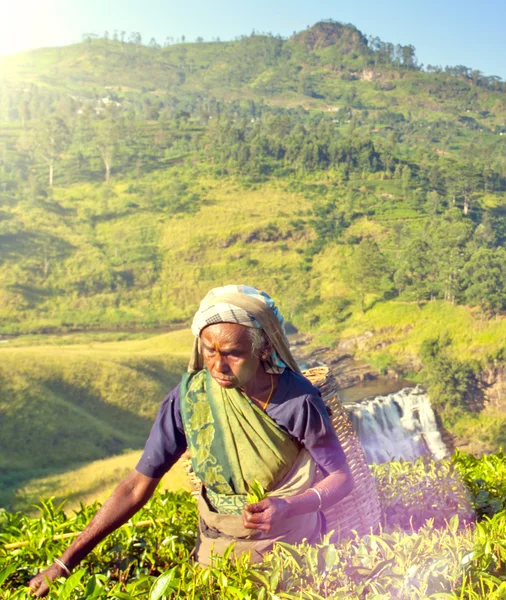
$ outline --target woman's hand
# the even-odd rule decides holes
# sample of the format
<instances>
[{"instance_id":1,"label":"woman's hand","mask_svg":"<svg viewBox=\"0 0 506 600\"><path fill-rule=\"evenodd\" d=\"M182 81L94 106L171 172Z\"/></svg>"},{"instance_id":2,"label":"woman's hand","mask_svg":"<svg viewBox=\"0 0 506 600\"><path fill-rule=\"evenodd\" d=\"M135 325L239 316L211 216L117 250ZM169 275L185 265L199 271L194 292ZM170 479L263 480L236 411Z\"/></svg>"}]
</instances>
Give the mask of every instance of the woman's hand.
<instances>
[{"instance_id":1,"label":"woman's hand","mask_svg":"<svg viewBox=\"0 0 506 600\"><path fill-rule=\"evenodd\" d=\"M142 507L151 496L160 479L150 478L134 470L121 481L108 499L85 529L62 555L60 559L71 568L75 567L94 547L110 533L122 525ZM35 597L41 597L47 594L49 586L46 580L50 582L67 574L59 564L55 563L30 580L29 585L31 592Z\"/></svg>"},{"instance_id":2,"label":"woman's hand","mask_svg":"<svg viewBox=\"0 0 506 600\"><path fill-rule=\"evenodd\" d=\"M243 523L245 528L250 529L256 529L269 532L275 523L289 516L290 510L290 504L285 500L281 498L266 498L261 501L253 504L246 505L243 514Z\"/></svg>"},{"instance_id":3,"label":"woman's hand","mask_svg":"<svg viewBox=\"0 0 506 600\"><path fill-rule=\"evenodd\" d=\"M49 589L48 581L51 582L58 578L66 575L63 569L57 564L55 563L31 579L28 585L31 589L31 594L36 597L40 597L44 596L48 593Z\"/></svg>"}]
</instances>

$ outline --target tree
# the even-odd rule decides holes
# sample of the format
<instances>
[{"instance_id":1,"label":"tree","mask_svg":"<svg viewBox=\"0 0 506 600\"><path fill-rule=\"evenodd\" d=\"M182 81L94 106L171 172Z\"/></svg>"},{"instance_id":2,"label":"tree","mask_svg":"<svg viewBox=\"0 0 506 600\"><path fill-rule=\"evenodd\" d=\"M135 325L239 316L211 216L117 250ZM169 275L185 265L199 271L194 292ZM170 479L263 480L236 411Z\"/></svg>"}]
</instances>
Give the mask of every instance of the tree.
<instances>
[{"instance_id":1,"label":"tree","mask_svg":"<svg viewBox=\"0 0 506 600\"><path fill-rule=\"evenodd\" d=\"M414 69L416 65L415 50L414 46L410 45L402 46L401 53L403 66L407 69Z\"/></svg>"},{"instance_id":2,"label":"tree","mask_svg":"<svg viewBox=\"0 0 506 600\"><path fill-rule=\"evenodd\" d=\"M411 178L412 176L410 167L406 164L402 169L401 175L403 191L405 195L407 194L410 188Z\"/></svg>"},{"instance_id":3,"label":"tree","mask_svg":"<svg viewBox=\"0 0 506 600\"><path fill-rule=\"evenodd\" d=\"M95 122L95 143L104 164L105 170L105 182L109 183L111 170L121 137L121 125L114 117L114 115L110 114L103 120Z\"/></svg>"},{"instance_id":4,"label":"tree","mask_svg":"<svg viewBox=\"0 0 506 600\"><path fill-rule=\"evenodd\" d=\"M376 242L371 237L365 237L356 248L343 273L344 279L347 284L358 297L360 301L361 310L365 314L365 298L367 293L372 293L377 292L381 282L386 273L387 267L387 263L386 259L380 250Z\"/></svg>"},{"instance_id":5,"label":"tree","mask_svg":"<svg viewBox=\"0 0 506 600\"><path fill-rule=\"evenodd\" d=\"M87 41L90 45L93 39L94 40L95 40L99 38L99 35L95 33L84 33L86 34L82 34L82 37L83 41Z\"/></svg>"},{"instance_id":6,"label":"tree","mask_svg":"<svg viewBox=\"0 0 506 600\"><path fill-rule=\"evenodd\" d=\"M399 260L399 265L394 275L394 281L400 292L406 291L406 295L415 299L417 303L424 299L431 294L435 271L434 266L430 258L430 249L428 243L420 239L412 239L403 247Z\"/></svg>"},{"instance_id":7,"label":"tree","mask_svg":"<svg viewBox=\"0 0 506 600\"><path fill-rule=\"evenodd\" d=\"M437 191L433 190L427 194L426 208L429 214L434 217L438 214L440 206L441 199Z\"/></svg>"},{"instance_id":8,"label":"tree","mask_svg":"<svg viewBox=\"0 0 506 600\"><path fill-rule=\"evenodd\" d=\"M473 254L463 270L462 278L465 288L464 297L471 305L480 306L482 312L496 314L506 308L506 251L502 248L480 248Z\"/></svg>"},{"instance_id":9,"label":"tree","mask_svg":"<svg viewBox=\"0 0 506 600\"><path fill-rule=\"evenodd\" d=\"M430 399L434 405L446 408L468 405L472 402L478 391L477 373L479 372L479 364L475 361L460 360L450 355L448 349L451 345L451 338L444 334L440 337L426 339L420 346L420 355L425 367L424 372L428 387Z\"/></svg>"},{"instance_id":10,"label":"tree","mask_svg":"<svg viewBox=\"0 0 506 600\"><path fill-rule=\"evenodd\" d=\"M142 43L142 37L140 33L138 32L131 32L129 36L129 43L136 45L141 45Z\"/></svg>"},{"instance_id":11,"label":"tree","mask_svg":"<svg viewBox=\"0 0 506 600\"><path fill-rule=\"evenodd\" d=\"M482 175L470 160L466 165L453 165L453 169L449 176L448 185L453 197L453 205L455 205L457 197L462 198L463 204L463 211L464 215L468 215L475 190L482 188Z\"/></svg>"},{"instance_id":12,"label":"tree","mask_svg":"<svg viewBox=\"0 0 506 600\"><path fill-rule=\"evenodd\" d=\"M43 123L35 130L33 142L35 147L36 153L47 163L49 171L48 176L49 187L53 187L54 169L58 157L66 148L71 140L71 136L66 124L59 116L53 116L41 122Z\"/></svg>"},{"instance_id":13,"label":"tree","mask_svg":"<svg viewBox=\"0 0 506 600\"><path fill-rule=\"evenodd\" d=\"M445 299L453 304L460 289L461 283L461 272L467 260L469 252L467 245L473 233L473 225L470 219L464 217L458 208L454 208L447 211L442 219L438 220L435 225L428 230L428 241L430 248L431 260L435 267L437 283L440 293Z\"/></svg>"}]
</instances>

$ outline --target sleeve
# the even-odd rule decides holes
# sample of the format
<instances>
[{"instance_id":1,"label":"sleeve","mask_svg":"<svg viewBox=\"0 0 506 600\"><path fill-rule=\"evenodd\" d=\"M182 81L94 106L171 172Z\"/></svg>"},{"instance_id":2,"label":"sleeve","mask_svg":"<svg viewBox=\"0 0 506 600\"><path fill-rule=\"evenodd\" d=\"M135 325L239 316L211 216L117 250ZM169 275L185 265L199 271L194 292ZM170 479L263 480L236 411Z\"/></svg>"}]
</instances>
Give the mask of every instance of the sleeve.
<instances>
[{"instance_id":1,"label":"sleeve","mask_svg":"<svg viewBox=\"0 0 506 600\"><path fill-rule=\"evenodd\" d=\"M186 449L187 445L182 422L180 407L180 384L167 395L162 402L148 438L145 445L143 453L136 467L137 471L151 478L161 478L177 461Z\"/></svg>"},{"instance_id":2,"label":"sleeve","mask_svg":"<svg viewBox=\"0 0 506 600\"><path fill-rule=\"evenodd\" d=\"M346 457L337 436L323 401L320 396L306 395L299 410L293 414L290 425L290 433L301 442L310 453L315 461L327 474L337 470L346 462Z\"/></svg>"}]
</instances>

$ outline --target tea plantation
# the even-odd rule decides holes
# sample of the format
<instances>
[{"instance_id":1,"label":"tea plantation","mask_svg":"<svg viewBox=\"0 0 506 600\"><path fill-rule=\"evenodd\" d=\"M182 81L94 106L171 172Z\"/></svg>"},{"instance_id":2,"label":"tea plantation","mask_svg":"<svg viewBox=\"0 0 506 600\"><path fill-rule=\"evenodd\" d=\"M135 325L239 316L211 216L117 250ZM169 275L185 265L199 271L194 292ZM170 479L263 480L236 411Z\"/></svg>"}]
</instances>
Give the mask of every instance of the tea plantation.
<instances>
[{"instance_id":1,"label":"tea plantation","mask_svg":"<svg viewBox=\"0 0 506 600\"><path fill-rule=\"evenodd\" d=\"M478 459L458 451L451 459L437 462L422 458L413 464L404 462L373 466L383 510L383 523L378 534L332 543L328 535L316 546L278 544L261 564L251 565L247 559L216 558L213 567L203 568L193 565L191 555L196 536L197 514L195 501L189 493L165 492L157 495L131 521L100 544L68 579L55 582L48 597L68 600L113 598L118 600L176 598L253 600L342 598L353 599L498 599L506 597L506 456L501 452ZM0 584L4 600L30 598L26 584L33 575L60 554L74 535L81 530L99 506L83 506L74 515L65 515L63 504L58 506L49 500L40 504L38 518L30 518L20 513L0 512Z\"/></svg>"}]
</instances>

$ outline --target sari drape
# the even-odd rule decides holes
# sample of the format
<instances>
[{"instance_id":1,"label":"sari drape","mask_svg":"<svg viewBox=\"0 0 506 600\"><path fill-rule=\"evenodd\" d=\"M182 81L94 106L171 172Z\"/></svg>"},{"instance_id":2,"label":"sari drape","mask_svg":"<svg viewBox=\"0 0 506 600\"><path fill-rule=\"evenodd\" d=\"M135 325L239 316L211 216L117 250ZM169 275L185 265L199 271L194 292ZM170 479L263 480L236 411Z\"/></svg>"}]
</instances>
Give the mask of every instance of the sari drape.
<instances>
[{"instance_id":1,"label":"sari drape","mask_svg":"<svg viewBox=\"0 0 506 600\"><path fill-rule=\"evenodd\" d=\"M277 523L268 534L243 527L242 517L249 485L255 479L261 483L269 496L280 497L300 494L313 485L316 475L316 464L307 451L301 448L297 442L240 390L222 388L206 370L184 375L181 390L181 412L193 469L203 484L203 492L199 501L200 526L197 559L203 564L209 564L209 554L213 551L219 555L234 541L236 554L251 551L252 560L256 560L278 540L298 542L304 537L311 539L319 533L319 515L315 513Z\"/></svg>"}]
</instances>

